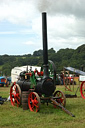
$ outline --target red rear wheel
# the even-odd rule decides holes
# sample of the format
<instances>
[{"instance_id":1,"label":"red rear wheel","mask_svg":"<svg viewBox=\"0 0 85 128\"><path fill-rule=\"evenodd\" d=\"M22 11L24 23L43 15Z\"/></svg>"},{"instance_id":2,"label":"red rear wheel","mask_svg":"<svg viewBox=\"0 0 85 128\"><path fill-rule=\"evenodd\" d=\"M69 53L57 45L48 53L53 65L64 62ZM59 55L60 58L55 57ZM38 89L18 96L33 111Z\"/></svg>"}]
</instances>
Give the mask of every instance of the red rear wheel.
<instances>
[{"instance_id":1,"label":"red rear wheel","mask_svg":"<svg viewBox=\"0 0 85 128\"><path fill-rule=\"evenodd\" d=\"M80 88L80 92L83 99L85 99L85 82L84 80L81 84Z\"/></svg>"},{"instance_id":2,"label":"red rear wheel","mask_svg":"<svg viewBox=\"0 0 85 128\"><path fill-rule=\"evenodd\" d=\"M66 103L66 98L63 92L61 91L57 91L53 94L55 95L53 96L57 98L55 100L63 106L65 107ZM55 105L54 106L55 108Z\"/></svg>"},{"instance_id":3,"label":"red rear wheel","mask_svg":"<svg viewBox=\"0 0 85 128\"><path fill-rule=\"evenodd\" d=\"M19 107L21 104L21 90L18 84L13 84L10 89L10 97L11 103L14 107L15 106Z\"/></svg>"},{"instance_id":4,"label":"red rear wheel","mask_svg":"<svg viewBox=\"0 0 85 128\"><path fill-rule=\"evenodd\" d=\"M39 95L35 92L31 92L28 97L28 104L30 111L37 112L40 110L40 99Z\"/></svg>"}]
</instances>

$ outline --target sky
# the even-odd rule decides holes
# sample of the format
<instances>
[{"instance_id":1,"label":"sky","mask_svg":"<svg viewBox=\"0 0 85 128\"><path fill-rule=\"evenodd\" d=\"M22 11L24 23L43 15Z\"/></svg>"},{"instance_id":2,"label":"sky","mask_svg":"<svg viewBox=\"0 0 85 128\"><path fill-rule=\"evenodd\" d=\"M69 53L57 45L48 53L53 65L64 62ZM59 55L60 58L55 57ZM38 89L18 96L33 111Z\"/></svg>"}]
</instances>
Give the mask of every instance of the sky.
<instances>
[{"instance_id":1,"label":"sky","mask_svg":"<svg viewBox=\"0 0 85 128\"><path fill-rule=\"evenodd\" d=\"M75 49L83 44L85 44L85 0L0 0L0 55L8 54L9 55L16 55L33 54L33 52L42 49L42 12L46 12L47 14L47 31L48 45L48 49L53 48L56 52L61 49L70 48Z\"/></svg>"}]
</instances>

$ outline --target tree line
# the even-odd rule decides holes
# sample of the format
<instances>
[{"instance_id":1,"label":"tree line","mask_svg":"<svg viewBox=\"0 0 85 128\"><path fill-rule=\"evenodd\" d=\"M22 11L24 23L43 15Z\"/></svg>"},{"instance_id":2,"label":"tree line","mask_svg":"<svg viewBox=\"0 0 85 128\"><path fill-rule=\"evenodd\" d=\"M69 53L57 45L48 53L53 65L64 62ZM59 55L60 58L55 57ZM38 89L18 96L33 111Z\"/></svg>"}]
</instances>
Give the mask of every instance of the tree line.
<instances>
[{"instance_id":1,"label":"tree line","mask_svg":"<svg viewBox=\"0 0 85 128\"><path fill-rule=\"evenodd\" d=\"M53 61L55 64L57 73L58 73L63 70L64 65L65 67L70 66L75 68L78 69L85 71L85 44L84 44L80 46L76 49L74 49L76 50L67 48L65 49L61 49L58 51L57 52L52 48L48 50L48 59ZM0 55L0 75L10 76L11 74L11 69L18 66L32 65L33 66L37 65L38 66L42 66L43 64L43 50L39 49L41 50L34 51L33 54L19 55L10 55L4 54L6 55Z\"/></svg>"}]
</instances>

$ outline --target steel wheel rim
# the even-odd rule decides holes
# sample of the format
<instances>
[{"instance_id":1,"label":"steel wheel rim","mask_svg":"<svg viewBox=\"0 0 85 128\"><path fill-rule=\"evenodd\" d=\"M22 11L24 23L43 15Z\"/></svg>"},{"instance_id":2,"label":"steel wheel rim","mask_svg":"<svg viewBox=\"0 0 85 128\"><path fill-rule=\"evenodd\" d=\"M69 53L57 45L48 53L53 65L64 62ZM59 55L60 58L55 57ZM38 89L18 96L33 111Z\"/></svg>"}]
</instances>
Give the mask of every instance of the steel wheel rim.
<instances>
[{"instance_id":1,"label":"steel wheel rim","mask_svg":"<svg viewBox=\"0 0 85 128\"><path fill-rule=\"evenodd\" d=\"M55 100L62 105L64 108L66 104L66 98L63 92L61 91L57 91L54 93L54 97L59 97L61 98ZM55 105L54 106L55 108Z\"/></svg>"},{"instance_id":2,"label":"steel wheel rim","mask_svg":"<svg viewBox=\"0 0 85 128\"><path fill-rule=\"evenodd\" d=\"M28 104L30 111L37 112L40 110L40 98L36 92L31 92L28 97Z\"/></svg>"},{"instance_id":3,"label":"steel wheel rim","mask_svg":"<svg viewBox=\"0 0 85 128\"><path fill-rule=\"evenodd\" d=\"M80 91L82 98L85 99L85 82L84 80L81 84Z\"/></svg>"},{"instance_id":4,"label":"steel wheel rim","mask_svg":"<svg viewBox=\"0 0 85 128\"><path fill-rule=\"evenodd\" d=\"M21 104L21 90L18 84L13 84L10 89L10 98L12 106L17 106L18 108Z\"/></svg>"}]
</instances>

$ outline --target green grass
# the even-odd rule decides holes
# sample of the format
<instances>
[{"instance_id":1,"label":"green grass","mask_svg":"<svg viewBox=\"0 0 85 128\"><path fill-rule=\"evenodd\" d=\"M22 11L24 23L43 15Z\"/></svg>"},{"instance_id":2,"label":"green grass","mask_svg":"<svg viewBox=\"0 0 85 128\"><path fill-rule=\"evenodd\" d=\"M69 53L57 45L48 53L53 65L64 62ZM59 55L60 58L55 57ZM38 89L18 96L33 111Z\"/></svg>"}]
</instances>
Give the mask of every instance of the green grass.
<instances>
[{"instance_id":1,"label":"green grass","mask_svg":"<svg viewBox=\"0 0 85 128\"><path fill-rule=\"evenodd\" d=\"M31 113L29 109L27 110L23 110L20 106L19 108L11 106L11 104L10 102L6 102L2 105L0 107L0 128L33 128L85 128L85 100L81 98L79 90L78 91L78 97L76 98L67 98L66 101L66 108L70 111L76 116L74 117L72 117L67 114L60 109L58 108L55 109L53 106L54 105L49 104L48 106L45 104L41 104L40 112L36 113L32 112ZM9 96L10 87L0 87L0 96L7 97ZM66 93L68 93L64 90L64 86L57 86L57 90L61 90ZM75 91L77 87L78 86L75 86Z\"/></svg>"}]
</instances>

